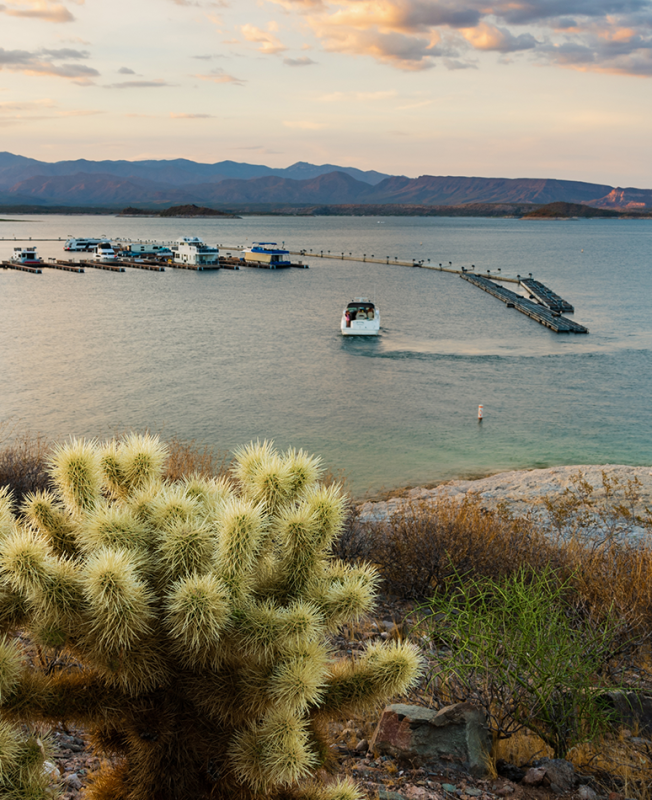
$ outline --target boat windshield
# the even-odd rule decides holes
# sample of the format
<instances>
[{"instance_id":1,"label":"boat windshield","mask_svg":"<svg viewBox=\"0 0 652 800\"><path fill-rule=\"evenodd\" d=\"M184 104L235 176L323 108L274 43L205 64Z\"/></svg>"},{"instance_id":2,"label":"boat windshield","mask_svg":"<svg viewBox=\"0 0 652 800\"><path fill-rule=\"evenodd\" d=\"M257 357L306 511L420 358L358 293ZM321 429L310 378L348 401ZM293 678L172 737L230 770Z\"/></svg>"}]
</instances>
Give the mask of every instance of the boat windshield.
<instances>
[{"instance_id":1,"label":"boat windshield","mask_svg":"<svg viewBox=\"0 0 652 800\"><path fill-rule=\"evenodd\" d=\"M348 313L351 319L355 320L360 319L374 319L374 304L366 302L364 303L356 302L352 302L347 305L346 313Z\"/></svg>"}]
</instances>

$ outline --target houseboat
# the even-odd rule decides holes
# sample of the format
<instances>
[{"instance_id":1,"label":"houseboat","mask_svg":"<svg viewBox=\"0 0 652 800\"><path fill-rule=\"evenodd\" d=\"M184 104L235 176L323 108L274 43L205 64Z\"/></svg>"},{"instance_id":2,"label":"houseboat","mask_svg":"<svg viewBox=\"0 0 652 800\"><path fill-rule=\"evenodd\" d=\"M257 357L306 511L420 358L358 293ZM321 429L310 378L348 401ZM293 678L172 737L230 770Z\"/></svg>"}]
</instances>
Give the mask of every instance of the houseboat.
<instances>
[{"instance_id":1,"label":"houseboat","mask_svg":"<svg viewBox=\"0 0 652 800\"><path fill-rule=\"evenodd\" d=\"M262 264L271 269L291 266L290 254L288 250L278 247L276 242L254 242L250 248L245 248L243 251L245 262L252 262Z\"/></svg>"},{"instance_id":2,"label":"houseboat","mask_svg":"<svg viewBox=\"0 0 652 800\"><path fill-rule=\"evenodd\" d=\"M185 237L178 240L176 244L171 247L174 254L174 263L197 265L219 265L219 248L206 245L199 237Z\"/></svg>"},{"instance_id":3,"label":"houseboat","mask_svg":"<svg viewBox=\"0 0 652 800\"><path fill-rule=\"evenodd\" d=\"M359 297L348 303L342 313L341 326L341 330L342 334L347 336L356 335L378 335L380 328L380 313L378 308L371 302L367 298Z\"/></svg>"},{"instance_id":4,"label":"houseboat","mask_svg":"<svg viewBox=\"0 0 652 800\"><path fill-rule=\"evenodd\" d=\"M174 254L170 248L170 244L162 243L132 243L128 245L127 250L128 254L139 257L142 256L159 257L163 258L170 257Z\"/></svg>"},{"instance_id":5,"label":"houseboat","mask_svg":"<svg viewBox=\"0 0 652 800\"><path fill-rule=\"evenodd\" d=\"M65 242L64 249L65 251L86 252L94 251L97 246L103 240L99 239L70 239Z\"/></svg>"},{"instance_id":6,"label":"houseboat","mask_svg":"<svg viewBox=\"0 0 652 800\"><path fill-rule=\"evenodd\" d=\"M11 262L30 266L43 264L42 259L38 256L36 246L30 247L15 247L10 260Z\"/></svg>"},{"instance_id":7,"label":"houseboat","mask_svg":"<svg viewBox=\"0 0 652 800\"><path fill-rule=\"evenodd\" d=\"M95 251L93 256L93 260L102 263L114 263L117 259L117 255L110 241L101 241L95 246Z\"/></svg>"}]
</instances>

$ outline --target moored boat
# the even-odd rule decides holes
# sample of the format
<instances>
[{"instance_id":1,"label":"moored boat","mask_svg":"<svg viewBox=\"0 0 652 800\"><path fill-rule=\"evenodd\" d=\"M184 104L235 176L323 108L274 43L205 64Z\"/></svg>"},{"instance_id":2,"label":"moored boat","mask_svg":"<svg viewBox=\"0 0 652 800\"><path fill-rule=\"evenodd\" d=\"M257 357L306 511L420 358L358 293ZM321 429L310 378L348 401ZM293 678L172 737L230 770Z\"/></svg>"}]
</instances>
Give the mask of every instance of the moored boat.
<instances>
[{"instance_id":1,"label":"moored boat","mask_svg":"<svg viewBox=\"0 0 652 800\"><path fill-rule=\"evenodd\" d=\"M366 298L362 297L358 297L348 304L343 311L341 322L341 330L342 334L347 336L356 335L378 335L380 328L380 312L377 306Z\"/></svg>"},{"instance_id":2,"label":"moored boat","mask_svg":"<svg viewBox=\"0 0 652 800\"><path fill-rule=\"evenodd\" d=\"M175 264L204 265L219 265L219 248L205 244L199 237L184 237L178 240L176 244L172 246Z\"/></svg>"},{"instance_id":3,"label":"moored boat","mask_svg":"<svg viewBox=\"0 0 652 800\"><path fill-rule=\"evenodd\" d=\"M30 247L15 247L12 255L10 259L11 262L29 266L43 264L42 259L38 256L36 246Z\"/></svg>"},{"instance_id":4,"label":"moored boat","mask_svg":"<svg viewBox=\"0 0 652 800\"><path fill-rule=\"evenodd\" d=\"M100 241L95 248L95 251L93 256L93 260L102 263L114 263L117 259L117 255L110 241Z\"/></svg>"},{"instance_id":5,"label":"moored boat","mask_svg":"<svg viewBox=\"0 0 652 800\"><path fill-rule=\"evenodd\" d=\"M292 266L289 251L281 247L278 247L276 242L254 242L250 248L245 248L243 251L245 262L249 262L255 264L261 264L271 269L278 268L288 267Z\"/></svg>"},{"instance_id":6,"label":"moored boat","mask_svg":"<svg viewBox=\"0 0 652 800\"><path fill-rule=\"evenodd\" d=\"M64 246L64 251L81 252L85 252L94 251L97 246L103 240L99 239L76 239L72 238L67 240Z\"/></svg>"}]
</instances>

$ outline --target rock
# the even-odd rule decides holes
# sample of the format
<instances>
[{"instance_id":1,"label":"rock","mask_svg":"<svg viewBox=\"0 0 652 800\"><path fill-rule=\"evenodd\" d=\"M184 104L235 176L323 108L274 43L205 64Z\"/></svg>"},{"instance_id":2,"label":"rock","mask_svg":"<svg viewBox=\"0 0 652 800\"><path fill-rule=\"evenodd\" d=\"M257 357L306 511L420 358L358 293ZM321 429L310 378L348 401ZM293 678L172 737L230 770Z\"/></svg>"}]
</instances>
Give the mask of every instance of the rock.
<instances>
[{"instance_id":1,"label":"rock","mask_svg":"<svg viewBox=\"0 0 652 800\"><path fill-rule=\"evenodd\" d=\"M362 739L356 744L355 748L355 752L366 752L369 748L369 744L367 739Z\"/></svg>"},{"instance_id":2,"label":"rock","mask_svg":"<svg viewBox=\"0 0 652 800\"><path fill-rule=\"evenodd\" d=\"M511 795L515 792L515 788L512 784L507 784L494 791L497 796L504 797Z\"/></svg>"},{"instance_id":3,"label":"rock","mask_svg":"<svg viewBox=\"0 0 652 800\"><path fill-rule=\"evenodd\" d=\"M466 794L472 797L479 797L482 793L483 792L479 789L475 788L467 788L464 790Z\"/></svg>"},{"instance_id":4,"label":"rock","mask_svg":"<svg viewBox=\"0 0 652 800\"><path fill-rule=\"evenodd\" d=\"M67 787L71 789L78 790L82 788L82 784L77 774L75 773L71 773L63 777L63 782Z\"/></svg>"},{"instance_id":5,"label":"rock","mask_svg":"<svg viewBox=\"0 0 652 800\"><path fill-rule=\"evenodd\" d=\"M370 742L370 748L375 752L386 753L415 765L428 764L439 769L456 769L466 771L478 776L486 775L487 767L486 757L491 748L491 737L488 731L484 714L470 703L458 703L437 711L422 707L403 704L395 704L386 707Z\"/></svg>"},{"instance_id":6,"label":"rock","mask_svg":"<svg viewBox=\"0 0 652 800\"><path fill-rule=\"evenodd\" d=\"M443 783L442 785L442 789L446 792L450 793L454 793L457 791L457 787L454 785L447 783Z\"/></svg>"},{"instance_id":7,"label":"rock","mask_svg":"<svg viewBox=\"0 0 652 800\"><path fill-rule=\"evenodd\" d=\"M410 800L425 800L429 797L429 793L427 792L425 788L414 785L409 785L404 788L405 796Z\"/></svg>"},{"instance_id":8,"label":"rock","mask_svg":"<svg viewBox=\"0 0 652 800\"><path fill-rule=\"evenodd\" d=\"M52 781L59 781L61 776L59 770L53 762L45 760L43 763L42 769L44 774L48 776Z\"/></svg>"},{"instance_id":9,"label":"rock","mask_svg":"<svg viewBox=\"0 0 652 800\"><path fill-rule=\"evenodd\" d=\"M525 774L521 781L525 784L535 786L542 783L546 775L546 770L542 767L539 768L535 767L531 767Z\"/></svg>"},{"instance_id":10,"label":"rock","mask_svg":"<svg viewBox=\"0 0 652 800\"><path fill-rule=\"evenodd\" d=\"M597 793L590 787L586 785L579 786L579 788L577 793L579 800L597 800Z\"/></svg>"},{"instance_id":11,"label":"rock","mask_svg":"<svg viewBox=\"0 0 652 800\"><path fill-rule=\"evenodd\" d=\"M611 691L603 695L607 709L617 723L637 728L642 735L652 735L652 697L633 692Z\"/></svg>"},{"instance_id":12,"label":"rock","mask_svg":"<svg viewBox=\"0 0 652 800\"><path fill-rule=\"evenodd\" d=\"M554 793L561 794L572 790L576 784L576 777L573 765L563 759L555 759L543 758L534 762L534 766L545 770L546 781Z\"/></svg>"},{"instance_id":13,"label":"rock","mask_svg":"<svg viewBox=\"0 0 652 800\"><path fill-rule=\"evenodd\" d=\"M498 759L496 763L497 774L515 783L521 782L526 774L525 770L502 759Z\"/></svg>"},{"instance_id":14,"label":"rock","mask_svg":"<svg viewBox=\"0 0 652 800\"><path fill-rule=\"evenodd\" d=\"M382 788L378 788L378 800L406 800L405 796L397 792L386 790Z\"/></svg>"}]
</instances>

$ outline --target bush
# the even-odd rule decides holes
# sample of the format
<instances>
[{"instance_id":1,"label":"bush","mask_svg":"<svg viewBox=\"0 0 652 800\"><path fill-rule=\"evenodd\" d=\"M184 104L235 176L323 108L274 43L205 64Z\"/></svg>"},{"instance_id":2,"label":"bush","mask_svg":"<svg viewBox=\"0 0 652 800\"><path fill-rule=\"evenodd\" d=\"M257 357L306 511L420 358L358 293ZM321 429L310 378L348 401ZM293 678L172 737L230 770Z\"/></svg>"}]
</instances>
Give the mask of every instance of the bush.
<instances>
[{"instance_id":1,"label":"bush","mask_svg":"<svg viewBox=\"0 0 652 800\"><path fill-rule=\"evenodd\" d=\"M498 738L507 738L524 728L531 730L553 749L555 758L564 758L571 747L584 740L590 740L606 728L610 718L602 699L607 685L614 687L609 678L609 665L622 646L621 624L614 614L598 621L579 613L569 601L570 587L548 568L541 575L522 569L505 580L462 580L456 593L431 599L422 627L432 649L433 665L430 675L431 687L440 705L461 701L475 702L486 712L491 729Z\"/></svg>"},{"instance_id":2,"label":"bush","mask_svg":"<svg viewBox=\"0 0 652 800\"><path fill-rule=\"evenodd\" d=\"M186 800L299 796L316 800L353 800L360 795L349 781L322 786L309 781L316 768L324 763L328 750L322 731L328 718L368 708L413 684L420 669L416 649L408 644L370 645L358 661L331 659L327 635L367 611L373 603L377 576L369 565L350 566L328 557L345 515L345 501L338 487L319 484L319 461L295 450L280 455L267 442L237 452L231 480L189 476L177 482L162 481L167 452L155 437L132 435L101 447L84 441L55 449L50 467L55 490L28 495L22 509L28 524L21 527L12 514L6 493L0 500L0 630L26 629L39 648L75 657L78 669L61 669L62 659L50 660L48 669L29 668L16 638L0 646L0 716L12 723L72 721L90 726L95 747L118 757L117 764L97 774L88 793L96 800Z\"/></svg>"},{"instance_id":3,"label":"bush","mask_svg":"<svg viewBox=\"0 0 652 800\"><path fill-rule=\"evenodd\" d=\"M49 446L44 438L38 435L34 436L26 432L16 437L9 437L10 432L7 425L0 425L0 475L0 487L7 487L11 492L16 509L28 493L43 490L47 487L49 478L47 472L47 457Z\"/></svg>"}]
</instances>

